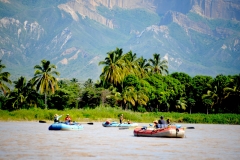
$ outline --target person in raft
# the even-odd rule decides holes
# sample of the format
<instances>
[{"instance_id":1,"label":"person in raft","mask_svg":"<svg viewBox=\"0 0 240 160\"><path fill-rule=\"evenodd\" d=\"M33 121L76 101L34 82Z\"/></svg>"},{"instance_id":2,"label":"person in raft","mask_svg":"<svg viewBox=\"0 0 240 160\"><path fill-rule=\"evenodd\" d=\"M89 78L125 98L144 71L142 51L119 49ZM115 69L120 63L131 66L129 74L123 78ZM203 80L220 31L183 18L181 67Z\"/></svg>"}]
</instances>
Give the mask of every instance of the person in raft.
<instances>
[{"instance_id":1,"label":"person in raft","mask_svg":"<svg viewBox=\"0 0 240 160\"><path fill-rule=\"evenodd\" d=\"M71 121L71 119L68 113L65 118L65 121L68 125Z\"/></svg>"},{"instance_id":2,"label":"person in raft","mask_svg":"<svg viewBox=\"0 0 240 160\"><path fill-rule=\"evenodd\" d=\"M167 119L167 124L170 125L170 119Z\"/></svg>"},{"instance_id":3,"label":"person in raft","mask_svg":"<svg viewBox=\"0 0 240 160\"><path fill-rule=\"evenodd\" d=\"M59 118L63 117L62 116L62 115L55 114L54 117L54 123L59 122Z\"/></svg>"},{"instance_id":4,"label":"person in raft","mask_svg":"<svg viewBox=\"0 0 240 160\"><path fill-rule=\"evenodd\" d=\"M120 119L120 124L122 124L123 120L123 115L122 113L119 119Z\"/></svg>"},{"instance_id":5,"label":"person in raft","mask_svg":"<svg viewBox=\"0 0 240 160\"><path fill-rule=\"evenodd\" d=\"M165 121L163 116L162 115L158 121L158 128L165 128L166 126L166 121Z\"/></svg>"},{"instance_id":6,"label":"person in raft","mask_svg":"<svg viewBox=\"0 0 240 160\"><path fill-rule=\"evenodd\" d=\"M110 123L110 121L108 120L106 120L105 124L109 125Z\"/></svg>"},{"instance_id":7,"label":"person in raft","mask_svg":"<svg viewBox=\"0 0 240 160\"><path fill-rule=\"evenodd\" d=\"M129 120L127 120L127 123L129 124L133 123Z\"/></svg>"},{"instance_id":8,"label":"person in raft","mask_svg":"<svg viewBox=\"0 0 240 160\"><path fill-rule=\"evenodd\" d=\"M156 129L158 128L158 121L156 120L154 121L153 122L153 128Z\"/></svg>"}]
</instances>

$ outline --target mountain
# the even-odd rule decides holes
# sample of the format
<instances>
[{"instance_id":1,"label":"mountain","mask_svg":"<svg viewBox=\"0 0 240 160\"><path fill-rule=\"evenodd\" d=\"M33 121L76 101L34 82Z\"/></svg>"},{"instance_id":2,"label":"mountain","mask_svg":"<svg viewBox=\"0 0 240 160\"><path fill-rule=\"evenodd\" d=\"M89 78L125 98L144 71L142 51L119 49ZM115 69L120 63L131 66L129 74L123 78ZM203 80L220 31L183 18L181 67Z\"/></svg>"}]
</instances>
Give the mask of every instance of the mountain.
<instances>
[{"instance_id":1,"label":"mountain","mask_svg":"<svg viewBox=\"0 0 240 160\"><path fill-rule=\"evenodd\" d=\"M41 62L42 59L50 60L52 64L57 65L57 70L61 74L60 78L76 78L83 81L89 78L95 80L99 79L102 67L98 65L98 62L104 60L108 52L114 50L118 47L123 49L124 53L131 51L137 54L138 57L142 56L147 59L152 58L153 53L158 53L169 62L169 72L184 72L192 76L199 75L206 75L215 76L218 74L223 74L228 75L240 73L240 1L236 0L186 0L182 1L176 0L87 0L0 0L0 58L7 68L5 70L10 72L14 80L20 76L24 76L28 78L32 77L34 73L33 67Z\"/></svg>"}]
</instances>

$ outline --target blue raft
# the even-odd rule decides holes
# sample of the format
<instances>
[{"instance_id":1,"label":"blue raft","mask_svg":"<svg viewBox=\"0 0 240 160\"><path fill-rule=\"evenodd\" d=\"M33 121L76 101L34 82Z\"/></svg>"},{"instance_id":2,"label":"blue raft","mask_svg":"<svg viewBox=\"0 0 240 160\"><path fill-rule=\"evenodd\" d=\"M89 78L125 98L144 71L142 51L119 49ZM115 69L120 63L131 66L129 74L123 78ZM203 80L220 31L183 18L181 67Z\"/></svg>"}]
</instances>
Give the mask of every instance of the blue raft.
<instances>
[{"instance_id":1,"label":"blue raft","mask_svg":"<svg viewBox=\"0 0 240 160\"><path fill-rule=\"evenodd\" d=\"M53 124L49 126L49 130L57 130L72 131L76 131L83 130L83 126L81 124L75 123L71 124L61 123L53 123Z\"/></svg>"},{"instance_id":2,"label":"blue raft","mask_svg":"<svg viewBox=\"0 0 240 160\"><path fill-rule=\"evenodd\" d=\"M102 125L104 127L137 127L138 125L138 123L133 123L127 124L129 123L123 123L121 124L117 122L110 122L112 123L103 122Z\"/></svg>"}]
</instances>

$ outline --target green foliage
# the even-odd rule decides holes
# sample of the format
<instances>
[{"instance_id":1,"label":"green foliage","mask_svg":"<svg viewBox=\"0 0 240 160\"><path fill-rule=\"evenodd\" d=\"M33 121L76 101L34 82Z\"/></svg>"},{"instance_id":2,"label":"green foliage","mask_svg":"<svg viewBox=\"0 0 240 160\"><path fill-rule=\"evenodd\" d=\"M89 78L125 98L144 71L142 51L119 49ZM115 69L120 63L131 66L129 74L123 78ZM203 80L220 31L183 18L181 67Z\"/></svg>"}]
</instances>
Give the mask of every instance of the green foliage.
<instances>
[{"instance_id":1,"label":"green foliage","mask_svg":"<svg viewBox=\"0 0 240 160\"><path fill-rule=\"evenodd\" d=\"M102 122L108 119L112 121L119 121L118 115L123 114L124 116L124 121L129 120L133 122L146 123L152 123L152 121L159 119L160 116L164 116L165 119L170 119L172 123L193 123L216 124L240 124L240 114L208 114L210 115L202 114L193 114L169 112L134 112L127 110L123 110L115 108L99 106L94 109L76 109L60 111L58 110L53 110L37 109L37 108L25 110L25 109L10 112L5 110L0 110L1 117L0 118L1 121L33 121L44 120L53 121L54 114L62 115L63 116L59 119L63 121L66 114L69 114L73 121L84 122L95 121Z\"/></svg>"},{"instance_id":2,"label":"green foliage","mask_svg":"<svg viewBox=\"0 0 240 160\"><path fill-rule=\"evenodd\" d=\"M127 110L142 112L180 112L199 113L240 113L239 90L239 76L229 76L219 75L214 78L207 76L198 75L192 78L188 75L184 73L174 73L170 75L163 75L158 72L148 72L151 70L141 70L144 65L140 65L139 60L136 55L130 51L126 54L122 54L122 50L118 48L114 51L109 52L105 60L100 62L100 64L105 64L105 69L100 77L101 81L96 84L90 78L85 82L80 84L76 78L69 80L58 80L50 75L47 79L47 83L39 83L42 79L40 78L46 77L45 71L51 73L58 73L51 70L56 68L54 65L50 67L50 62L43 60L42 66L36 65L35 77L27 82L25 77L21 77L14 83L13 90L5 97L1 97L1 109L12 111L22 109L37 109L44 108L44 100L47 104L49 109L56 109L60 111L71 111L70 109L81 109L85 110L94 109L98 106L109 108L121 108ZM152 65L161 63L159 54L154 54L155 58L151 61ZM42 92L50 93L48 97L37 92L39 89L47 89ZM91 118L93 114L85 113L82 115L77 115L87 118ZM187 121L192 122L192 119L184 119L181 117L177 121ZM52 117L53 113L44 117ZM144 74L139 74L139 70L143 71ZM55 80L50 82L49 78ZM118 66L118 72L115 71ZM114 85L110 82L116 82ZM39 117L39 114L33 117Z\"/></svg>"},{"instance_id":3,"label":"green foliage","mask_svg":"<svg viewBox=\"0 0 240 160\"><path fill-rule=\"evenodd\" d=\"M55 70L53 70L57 68L56 67L54 64L50 64L50 61L48 61L44 59L44 60L41 61L41 65L35 65L34 67L35 71L34 76L30 81L33 87L34 86L35 86L37 91L39 91L40 94L44 94L45 96L45 107L47 110L47 94L54 94L55 92L58 88L57 80L55 76L54 78L55 75L58 76L61 74Z\"/></svg>"},{"instance_id":4,"label":"green foliage","mask_svg":"<svg viewBox=\"0 0 240 160\"><path fill-rule=\"evenodd\" d=\"M138 78L139 77L137 77L134 75L129 75L125 77L123 81L123 85L124 87L131 86L135 87L137 90L139 88L140 82Z\"/></svg>"},{"instance_id":5,"label":"green foliage","mask_svg":"<svg viewBox=\"0 0 240 160\"><path fill-rule=\"evenodd\" d=\"M146 108L142 106L138 106L140 107L137 107L137 111L142 113L146 112Z\"/></svg>"}]
</instances>

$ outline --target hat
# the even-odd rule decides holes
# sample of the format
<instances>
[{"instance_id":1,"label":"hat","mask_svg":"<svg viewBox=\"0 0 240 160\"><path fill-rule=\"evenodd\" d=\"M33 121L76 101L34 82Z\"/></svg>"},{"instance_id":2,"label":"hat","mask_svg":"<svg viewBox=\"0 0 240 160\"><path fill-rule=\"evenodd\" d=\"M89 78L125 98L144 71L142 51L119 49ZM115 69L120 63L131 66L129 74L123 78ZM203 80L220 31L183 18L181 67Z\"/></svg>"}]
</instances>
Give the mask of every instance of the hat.
<instances>
[{"instance_id":1,"label":"hat","mask_svg":"<svg viewBox=\"0 0 240 160\"><path fill-rule=\"evenodd\" d=\"M56 116L58 116L58 114L53 115Z\"/></svg>"},{"instance_id":2,"label":"hat","mask_svg":"<svg viewBox=\"0 0 240 160\"><path fill-rule=\"evenodd\" d=\"M155 121L152 122L154 123L158 123L156 119Z\"/></svg>"}]
</instances>

